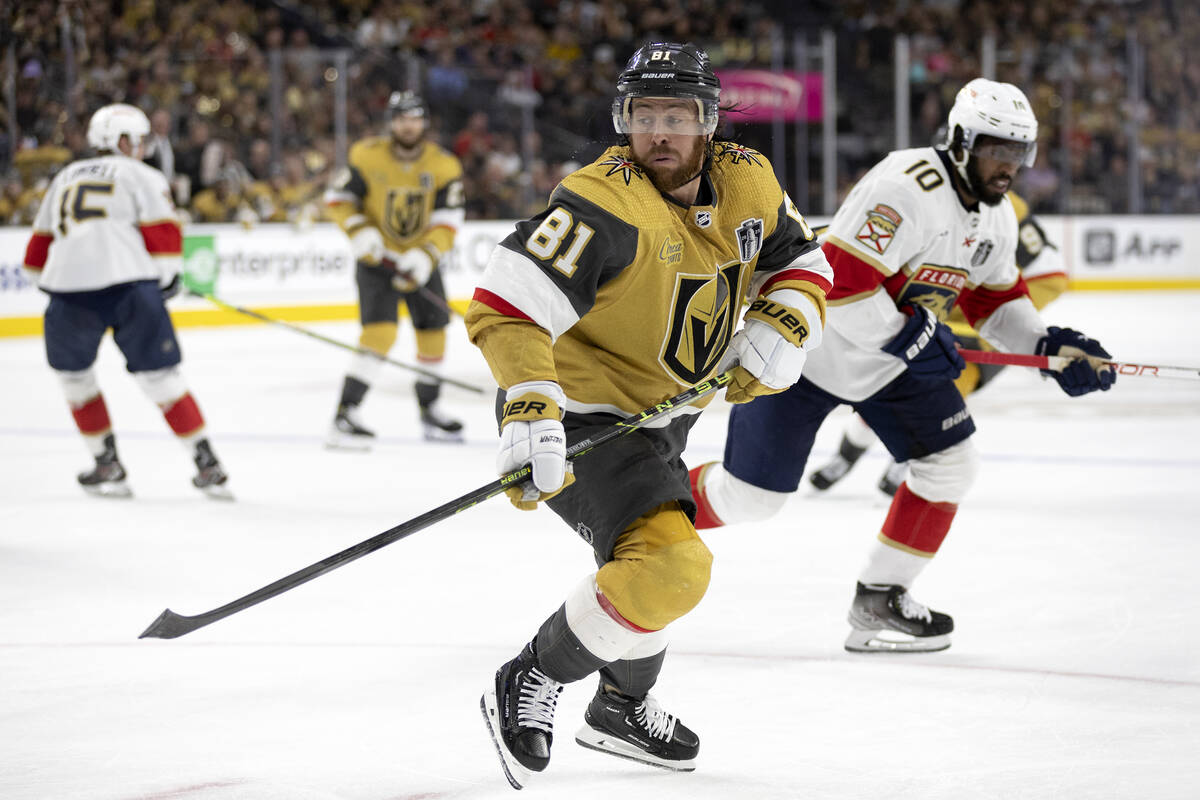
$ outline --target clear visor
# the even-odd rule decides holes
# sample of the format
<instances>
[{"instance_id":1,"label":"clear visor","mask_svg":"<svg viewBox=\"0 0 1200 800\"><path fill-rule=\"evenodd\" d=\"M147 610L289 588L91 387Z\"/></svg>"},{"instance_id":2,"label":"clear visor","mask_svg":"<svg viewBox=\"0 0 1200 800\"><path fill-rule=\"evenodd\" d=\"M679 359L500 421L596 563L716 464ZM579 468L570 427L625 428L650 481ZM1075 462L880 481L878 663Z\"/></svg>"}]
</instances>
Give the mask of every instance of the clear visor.
<instances>
[{"instance_id":1,"label":"clear visor","mask_svg":"<svg viewBox=\"0 0 1200 800\"><path fill-rule=\"evenodd\" d=\"M617 98L613 104L613 121L617 132L625 135L638 134L657 134L702 136L715 132L717 121L717 111L715 103L710 105L699 99L691 98L640 98Z\"/></svg>"},{"instance_id":2,"label":"clear visor","mask_svg":"<svg viewBox=\"0 0 1200 800\"><path fill-rule=\"evenodd\" d=\"M970 152L977 157L1015 165L1032 166L1036 155L1037 143L991 139L986 142L977 142Z\"/></svg>"}]
</instances>

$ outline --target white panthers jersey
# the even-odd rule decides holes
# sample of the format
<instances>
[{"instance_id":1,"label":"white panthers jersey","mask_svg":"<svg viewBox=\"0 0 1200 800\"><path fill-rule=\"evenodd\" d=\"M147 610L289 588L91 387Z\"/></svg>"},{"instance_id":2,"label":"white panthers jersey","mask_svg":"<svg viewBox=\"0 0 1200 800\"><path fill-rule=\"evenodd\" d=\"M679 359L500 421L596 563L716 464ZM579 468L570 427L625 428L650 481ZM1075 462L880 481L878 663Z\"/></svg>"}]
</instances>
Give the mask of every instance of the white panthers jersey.
<instances>
[{"instance_id":1,"label":"white panthers jersey","mask_svg":"<svg viewBox=\"0 0 1200 800\"><path fill-rule=\"evenodd\" d=\"M25 267L40 274L38 285L46 291L71 292L95 290L123 283L151 279L166 284L181 268L182 234L165 176L138 160L122 155L106 155L74 162L60 171L45 193L25 257Z\"/></svg>"},{"instance_id":2,"label":"white panthers jersey","mask_svg":"<svg viewBox=\"0 0 1200 800\"><path fill-rule=\"evenodd\" d=\"M1046 330L1030 300L1016 262L1017 218L1007 196L993 207L980 203L966 208L952 185L949 155L931 147L891 152L854 186L822 237L824 251L835 273L834 289L828 295L827 320L822 345L809 354L803 375L829 393L850 401L866 399L905 371L905 362L880 350L899 333L908 318L897 309L908 304L924 304L944 320L957 303L978 332L1000 349L1030 353Z\"/></svg>"}]
</instances>

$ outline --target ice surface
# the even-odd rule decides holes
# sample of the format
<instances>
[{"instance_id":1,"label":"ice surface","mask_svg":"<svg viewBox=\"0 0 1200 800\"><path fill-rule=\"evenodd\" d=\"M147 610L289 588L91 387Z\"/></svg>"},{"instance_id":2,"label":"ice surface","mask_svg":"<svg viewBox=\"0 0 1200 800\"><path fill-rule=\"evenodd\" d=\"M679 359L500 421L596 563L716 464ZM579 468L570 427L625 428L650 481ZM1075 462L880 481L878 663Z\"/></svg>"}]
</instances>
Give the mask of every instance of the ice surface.
<instances>
[{"instance_id":1,"label":"ice surface","mask_svg":"<svg viewBox=\"0 0 1200 800\"><path fill-rule=\"evenodd\" d=\"M511 797L477 707L484 686L592 566L590 550L549 512L521 513L497 498L273 599L173 642L136 639L165 606L185 615L212 609L492 480L495 444L490 374L460 331L450 337L452 374L489 388L485 396L446 389L445 406L468 422L466 444L432 446L420 441L409 375L390 367L363 409L383 440L369 455L322 448L348 354L284 329L252 327L182 330L184 372L208 420L211 440L232 476L235 504L208 501L189 485L192 465L106 340L97 367L136 498L126 501L87 498L73 479L90 462L36 339L0 339L0 799L9 800L324 800ZM679 622L656 696L703 737L697 772L674 775L584 750L571 740L595 684L570 685L561 699L552 765L525 792L538 798L674 798L1196 798L1200 787L1200 383L1123 378L1110 393L1072 400L1030 370L1010 369L972 400L984 468L944 547L913 590L916 598L954 615L958 627L950 651L920 656L851 655L842 651L846 610L860 565L887 506L874 487L885 459L871 451L847 479L823 496L804 487L772 521L705 533L716 560L711 588L699 608ZM1200 366L1200 295L1193 293L1068 294L1045 313L1049 322L1083 329L1124 360ZM728 406L719 400L695 428L688 463L720 458ZM842 413L821 432L813 461L833 452ZM357 327L340 323L312 327L351 342ZM411 359L411 337L405 328L393 358Z\"/></svg>"}]
</instances>

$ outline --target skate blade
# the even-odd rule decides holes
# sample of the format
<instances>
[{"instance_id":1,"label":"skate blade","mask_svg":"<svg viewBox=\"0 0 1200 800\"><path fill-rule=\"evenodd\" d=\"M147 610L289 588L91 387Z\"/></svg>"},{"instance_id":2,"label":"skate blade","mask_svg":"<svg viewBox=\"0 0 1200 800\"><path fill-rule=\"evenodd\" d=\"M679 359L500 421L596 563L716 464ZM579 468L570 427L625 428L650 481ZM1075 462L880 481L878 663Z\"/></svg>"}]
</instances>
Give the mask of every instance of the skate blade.
<instances>
[{"instance_id":1,"label":"skate blade","mask_svg":"<svg viewBox=\"0 0 1200 800\"><path fill-rule=\"evenodd\" d=\"M521 790L528 781L532 773L520 764L508 751L501 738L498 706L495 689L489 689L480 699L480 709L499 757L502 768L509 783L515 790Z\"/></svg>"},{"instance_id":2,"label":"skate blade","mask_svg":"<svg viewBox=\"0 0 1200 800\"><path fill-rule=\"evenodd\" d=\"M202 487L196 487L210 499L221 501L233 501L235 497L225 484L215 484Z\"/></svg>"},{"instance_id":3,"label":"skate blade","mask_svg":"<svg viewBox=\"0 0 1200 800\"><path fill-rule=\"evenodd\" d=\"M132 498L132 492L129 486L123 481L117 482L107 482L90 486L85 486L81 485L85 492L93 496L120 499L125 499Z\"/></svg>"},{"instance_id":4,"label":"skate blade","mask_svg":"<svg viewBox=\"0 0 1200 800\"><path fill-rule=\"evenodd\" d=\"M669 760L656 757L626 742L619 738L595 729L585 723L576 733L575 741L583 747L647 765L671 771L689 772L695 770L695 759L677 760Z\"/></svg>"},{"instance_id":5,"label":"skate blade","mask_svg":"<svg viewBox=\"0 0 1200 800\"><path fill-rule=\"evenodd\" d=\"M421 422L421 434L424 435L426 441L438 441L445 444L462 444L464 440L462 433L462 428L458 428L457 431L446 431L446 429L439 427L430 422Z\"/></svg>"},{"instance_id":6,"label":"skate blade","mask_svg":"<svg viewBox=\"0 0 1200 800\"><path fill-rule=\"evenodd\" d=\"M423 423L423 438L427 441L441 443L463 443L465 440L462 430L456 431L446 431L431 424Z\"/></svg>"},{"instance_id":7,"label":"skate blade","mask_svg":"<svg viewBox=\"0 0 1200 800\"><path fill-rule=\"evenodd\" d=\"M372 449L374 442L374 437L354 436L335 431L327 437L325 444L326 449L354 452L365 452Z\"/></svg>"},{"instance_id":8,"label":"skate blade","mask_svg":"<svg viewBox=\"0 0 1200 800\"><path fill-rule=\"evenodd\" d=\"M884 629L880 630L866 630L852 629L845 641L844 648L850 652L870 653L885 652L897 653L914 652L935 652L948 649L951 644L949 634L925 637L917 637L897 631Z\"/></svg>"}]
</instances>

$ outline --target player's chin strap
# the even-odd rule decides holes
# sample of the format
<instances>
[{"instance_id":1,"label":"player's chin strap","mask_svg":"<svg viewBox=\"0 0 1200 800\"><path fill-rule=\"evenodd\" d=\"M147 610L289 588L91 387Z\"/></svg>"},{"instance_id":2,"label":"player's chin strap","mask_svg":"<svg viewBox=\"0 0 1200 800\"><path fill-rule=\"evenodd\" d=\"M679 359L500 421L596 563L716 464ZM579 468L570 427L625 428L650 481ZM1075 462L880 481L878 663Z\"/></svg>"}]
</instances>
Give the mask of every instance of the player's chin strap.
<instances>
[{"instance_id":1,"label":"player's chin strap","mask_svg":"<svg viewBox=\"0 0 1200 800\"><path fill-rule=\"evenodd\" d=\"M164 610L138 638L173 639L234 614L287 591L416 532L468 509L531 478L533 469L527 464L520 468L468 493L300 570L227 604L203 613L191 616L180 615L168 609ZM684 407L727 386L732 378L732 371L725 371L674 396L601 429L595 434L567 447L567 460L573 460L607 442L624 436L657 420L672 417Z\"/></svg>"},{"instance_id":2,"label":"player's chin strap","mask_svg":"<svg viewBox=\"0 0 1200 800\"><path fill-rule=\"evenodd\" d=\"M955 156L955 152L956 147L952 145L947 148L947 154L963 183L964 188L969 192L973 194L971 182L968 176L967 165L970 159L970 152L963 141L959 146L963 155L961 160Z\"/></svg>"}]
</instances>

